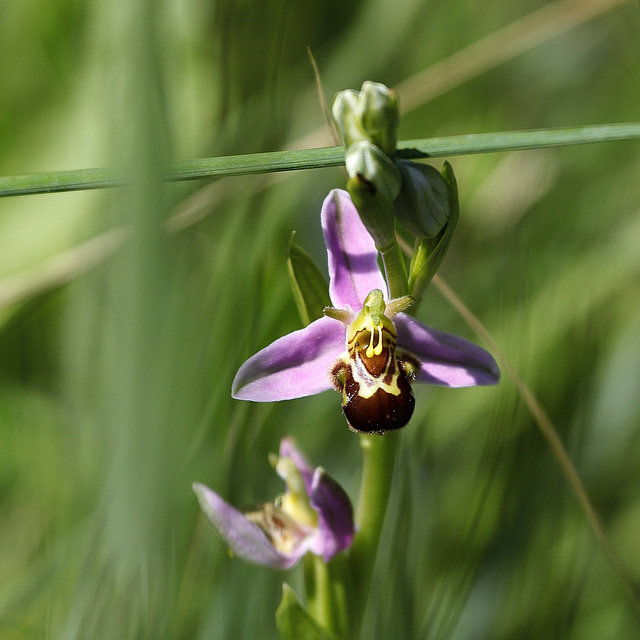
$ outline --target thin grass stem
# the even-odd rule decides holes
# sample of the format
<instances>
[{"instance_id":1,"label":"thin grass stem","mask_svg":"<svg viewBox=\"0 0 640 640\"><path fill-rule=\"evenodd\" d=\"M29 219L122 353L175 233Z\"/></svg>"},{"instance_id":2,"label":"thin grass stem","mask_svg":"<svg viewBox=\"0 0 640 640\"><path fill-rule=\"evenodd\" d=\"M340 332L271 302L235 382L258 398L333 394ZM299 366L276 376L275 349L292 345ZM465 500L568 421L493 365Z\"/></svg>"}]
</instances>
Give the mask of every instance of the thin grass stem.
<instances>
[{"instance_id":1,"label":"thin grass stem","mask_svg":"<svg viewBox=\"0 0 640 640\"><path fill-rule=\"evenodd\" d=\"M586 144L636 139L640 138L640 122L562 128L473 134L401 141L398 145L398 150L409 150L422 157L441 157ZM163 181L172 182L221 177L258 174L305 169L337 167L344 164L344 149L340 147L324 147L312 149L291 150L173 161L164 166ZM0 177L0 197L106 188L121 186L129 181L128 173L124 169L104 168L95 168Z\"/></svg>"},{"instance_id":2,"label":"thin grass stem","mask_svg":"<svg viewBox=\"0 0 640 640\"><path fill-rule=\"evenodd\" d=\"M479 40L470 44L405 80L394 87L400 98L403 112L408 112L480 75L493 68L552 39L589 20L628 2L628 0L560 0L546 5Z\"/></svg>"},{"instance_id":3,"label":"thin grass stem","mask_svg":"<svg viewBox=\"0 0 640 640\"><path fill-rule=\"evenodd\" d=\"M637 609L640 610L640 591L634 579L616 551L592 502L547 412L528 386L522 379L515 368L481 322L439 275L435 275L432 281L439 291L467 323L487 345L502 369L512 381L531 414L543 437L549 446L567 482L572 490L611 566L625 588Z\"/></svg>"},{"instance_id":4,"label":"thin grass stem","mask_svg":"<svg viewBox=\"0 0 640 640\"><path fill-rule=\"evenodd\" d=\"M444 59L411 76L394 87L400 99L403 113L409 113L437 97L473 78L533 48L623 4L629 0L559 0L519 19L488 36L467 46ZM215 201L239 190L237 181L232 183L233 187L224 188L228 183L223 179L203 187L186 199L175 217L176 228L189 226L204 217L214 206ZM329 126L319 128L287 145L290 150L326 146L332 137L334 145L339 145L332 122L328 117L323 96L320 101ZM284 174L272 174L258 185L254 183L251 189L260 190L278 178L282 178ZM321 83L315 63L311 55L316 81L316 89L321 92Z\"/></svg>"}]
</instances>

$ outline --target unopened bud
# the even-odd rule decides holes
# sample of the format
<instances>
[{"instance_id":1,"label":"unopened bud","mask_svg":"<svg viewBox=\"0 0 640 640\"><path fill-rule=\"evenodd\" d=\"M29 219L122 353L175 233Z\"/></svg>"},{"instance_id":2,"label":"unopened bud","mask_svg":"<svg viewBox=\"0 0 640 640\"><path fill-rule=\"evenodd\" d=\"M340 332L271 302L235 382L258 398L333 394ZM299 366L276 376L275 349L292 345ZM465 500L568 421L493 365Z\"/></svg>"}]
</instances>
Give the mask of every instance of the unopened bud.
<instances>
[{"instance_id":1,"label":"unopened bud","mask_svg":"<svg viewBox=\"0 0 640 640\"><path fill-rule=\"evenodd\" d=\"M382 194L376 191L375 187L362 176L358 174L347 181L346 187L365 227L374 240L377 250L383 252L395 244L395 221L393 209L393 203Z\"/></svg>"},{"instance_id":2,"label":"unopened bud","mask_svg":"<svg viewBox=\"0 0 640 640\"><path fill-rule=\"evenodd\" d=\"M336 94L332 108L332 115L340 138L345 148L349 148L352 144L367 139L360 126L357 114L358 108L359 92L352 90L345 90Z\"/></svg>"},{"instance_id":3,"label":"unopened bud","mask_svg":"<svg viewBox=\"0 0 640 640\"><path fill-rule=\"evenodd\" d=\"M394 162L389 159L378 147L368 141L361 141L350 146L345 153L345 165L349 178L360 177L370 183L376 195L381 195L391 203L397 198L401 188L402 181L400 173Z\"/></svg>"},{"instance_id":4,"label":"unopened bud","mask_svg":"<svg viewBox=\"0 0 640 640\"><path fill-rule=\"evenodd\" d=\"M362 86L357 106L357 117L361 127L368 139L374 144L382 149L386 155L391 156L395 153L397 138L397 131L399 123L399 110L397 94L383 84L369 81L365 81Z\"/></svg>"},{"instance_id":5,"label":"unopened bud","mask_svg":"<svg viewBox=\"0 0 640 640\"><path fill-rule=\"evenodd\" d=\"M377 146L388 156L392 156L395 151L399 118L398 99L396 93L381 83L367 81L362 84L361 92L346 90L338 93L335 98L332 109L332 114L343 145L348 149L352 145L358 142L366 140Z\"/></svg>"}]
</instances>

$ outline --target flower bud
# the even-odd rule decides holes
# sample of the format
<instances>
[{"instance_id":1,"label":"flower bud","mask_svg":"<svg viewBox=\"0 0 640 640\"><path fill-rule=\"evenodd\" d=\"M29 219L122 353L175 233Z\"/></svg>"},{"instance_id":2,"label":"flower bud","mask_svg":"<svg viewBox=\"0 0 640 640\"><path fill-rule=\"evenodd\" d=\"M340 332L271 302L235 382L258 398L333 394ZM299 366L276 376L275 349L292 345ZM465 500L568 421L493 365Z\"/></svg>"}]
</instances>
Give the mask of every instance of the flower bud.
<instances>
[{"instance_id":1,"label":"flower bud","mask_svg":"<svg viewBox=\"0 0 640 640\"><path fill-rule=\"evenodd\" d=\"M366 140L355 143L348 148L345 154L345 163L348 176L352 178L359 176L371 184L375 193L384 196L389 202L393 202L398 196L402 183L401 176L395 164L376 146Z\"/></svg>"},{"instance_id":2,"label":"flower bud","mask_svg":"<svg viewBox=\"0 0 640 640\"><path fill-rule=\"evenodd\" d=\"M357 175L347 181L346 187L362 222L373 239L377 250L383 252L395 244L395 220L393 212L393 203L382 195L377 194L372 184L359 175Z\"/></svg>"},{"instance_id":3,"label":"flower bud","mask_svg":"<svg viewBox=\"0 0 640 640\"><path fill-rule=\"evenodd\" d=\"M356 110L356 114L362 130L371 142L382 149L386 155L391 156L395 153L397 138L397 131L399 123L399 110L397 94L383 84L369 81L365 81L362 86Z\"/></svg>"},{"instance_id":4,"label":"flower bud","mask_svg":"<svg viewBox=\"0 0 640 640\"><path fill-rule=\"evenodd\" d=\"M395 151L399 118L399 112L397 95L383 84L365 81L360 92L349 90L339 92L335 97L332 109L332 114L343 145L348 149L352 144L366 140L377 146L388 156L392 156Z\"/></svg>"},{"instance_id":5,"label":"flower bud","mask_svg":"<svg viewBox=\"0 0 640 640\"><path fill-rule=\"evenodd\" d=\"M346 187L357 209L362 221L374 240L378 250L383 251L395 243L395 223L393 203L400 190L401 182L400 175L395 165L378 147L367 141L362 141L350 146L346 153L346 166L349 177Z\"/></svg>"},{"instance_id":6,"label":"flower bud","mask_svg":"<svg viewBox=\"0 0 640 640\"><path fill-rule=\"evenodd\" d=\"M352 90L345 90L336 94L332 108L332 115L340 138L345 148L349 148L353 143L367 139L360 126L358 118L356 114L359 97L359 92Z\"/></svg>"},{"instance_id":7,"label":"flower bud","mask_svg":"<svg viewBox=\"0 0 640 640\"><path fill-rule=\"evenodd\" d=\"M405 160L397 159L396 164L402 177L402 186L398 197L394 203L395 214L403 226L418 239L435 237L446 223L450 213L449 198L449 188L446 180L434 167Z\"/></svg>"}]
</instances>

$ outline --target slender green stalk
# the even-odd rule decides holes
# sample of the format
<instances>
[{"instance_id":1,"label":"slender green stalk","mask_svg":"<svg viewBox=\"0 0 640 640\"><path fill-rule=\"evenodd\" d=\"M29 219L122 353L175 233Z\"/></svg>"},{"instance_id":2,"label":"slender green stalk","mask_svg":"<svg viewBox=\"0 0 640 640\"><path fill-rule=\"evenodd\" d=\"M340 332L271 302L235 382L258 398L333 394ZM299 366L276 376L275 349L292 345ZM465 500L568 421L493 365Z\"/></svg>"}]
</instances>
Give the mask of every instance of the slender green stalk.
<instances>
[{"instance_id":1,"label":"slender green stalk","mask_svg":"<svg viewBox=\"0 0 640 640\"><path fill-rule=\"evenodd\" d=\"M406 269L403 256L396 241L390 248L380 253L384 267L387 282L391 299L398 298L408 294L409 290L408 287Z\"/></svg>"},{"instance_id":2,"label":"slender green stalk","mask_svg":"<svg viewBox=\"0 0 640 640\"><path fill-rule=\"evenodd\" d=\"M640 122L583 126L579 127L497 132L461 135L427 139L407 140L398 144L399 149L415 149L426 154L430 157L438 157L518 150L526 150L559 146L568 146L640 138Z\"/></svg>"},{"instance_id":3,"label":"slender green stalk","mask_svg":"<svg viewBox=\"0 0 640 640\"><path fill-rule=\"evenodd\" d=\"M360 442L363 453L363 465L360 494L356 515L357 534L350 550L349 561L351 565L353 581L349 610L350 614L349 625L351 639L357 640L365 607L371 588L376 557L392 484L395 460L399 437L399 432L394 432L381 436L360 436Z\"/></svg>"},{"instance_id":4,"label":"slender green stalk","mask_svg":"<svg viewBox=\"0 0 640 640\"><path fill-rule=\"evenodd\" d=\"M474 134L402 141L398 143L398 151L421 157L438 157L519 150L635 139L640 138L640 122L566 128ZM164 180L170 182L226 176L233 176L316 168L336 167L344 164L344 149L340 147L324 147L311 149L281 151L253 154L182 160L166 163L164 170ZM85 169L38 173L0 177L0 197L116 187L128 182L130 173L123 169L105 168Z\"/></svg>"},{"instance_id":5,"label":"slender green stalk","mask_svg":"<svg viewBox=\"0 0 640 640\"><path fill-rule=\"evenodd\" d=\"M611 566L623 585L636 608L640 610L640 588L617 552L605 529L604 525L589 496L547 412L521 377L484 326L440 276L435 275L432 282L467 323L488 345L497 361L512 381L528 408L543 437L548 445L587 519Z\"/></svg>"},{"instance_id":6,"label":"slender green stalk","mask_svg":"<svg viewBox=\"0 0 640 640\"><path fill-rule=\"evenodd\" d=\"M326 564L323 558L314 554L307 554L304 560L304 577L307 609L318 624L341 640L347 638L347 612L345 588L344 557L336 557Z\"/></svg>"},{"instance_id":7,"label":"slender green stalk","mask_svg":"<svg viewBox=\"0 0 640 640\"><path fill-rule=\"evenodd\" d=\"M359 437L363 455L363 464L360 493L356 514L357 533L351 548L349 556L353 580L351 594L349 627L350 637L354 639L358 637L365 607L371 588L377 552L392 485L395 461L399 437L398 431L382 435L366 435ZM391 298L396 298L407 294L408 290L407 276L403 257L398 245L395 242L391 248L381 253Z\"/></svg>"}]
</instances>

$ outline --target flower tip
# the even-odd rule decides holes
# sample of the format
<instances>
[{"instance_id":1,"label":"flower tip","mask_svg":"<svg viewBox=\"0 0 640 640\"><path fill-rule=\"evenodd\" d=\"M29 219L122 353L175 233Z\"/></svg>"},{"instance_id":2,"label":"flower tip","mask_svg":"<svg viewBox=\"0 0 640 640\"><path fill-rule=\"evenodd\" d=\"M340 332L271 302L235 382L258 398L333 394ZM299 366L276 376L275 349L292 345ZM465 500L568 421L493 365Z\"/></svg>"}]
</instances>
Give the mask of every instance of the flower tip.
<instances>
[{"instance_id":1,"label":"flower tip","mask_svg":"<svg viewBox=\"0 0 640 640\"><path fill-rule=\"evenodd\" d=\"M476 365L474 375L475 379L472 386L491 386L499 384L501 377L501 371L497 363L493 357L489 352L485 351L483 355L483 362Z\"/></svg>"},{"instance_id":2,"label":"flower tip","mask_svg":"<svg viewBox=\"0 0 640 640\"><path fill-rule=\"evenodd\" d=\"M203 485L197 482L193 482L192 485L192 489L196 495L196 496L200 497L206 493L206 487Z\"/></svg>"},{"instance_id":3,"label":"flower tip","mask_svg":"<svg viewBox=\"0 0 640 640\"><path fill-rule=\"evenodd\" d=\"M213 491L201 483L193 482L192 488L197 498L201 508L209 520L212 507L212 499L215 500L211 495L215 495Z\"/></svg>"},{"instance_id":4,"label":"flower tip","mask_svg":"<svg viewBox=\"0 0 640 640\"><path fill-rule=\"evenodd\" d=\"M501 380L501 370L497 362L491 353L481 348L481 361L478 362L476 376L477 379L475 384L479 386L490 386L499 384Z\"/></svg>"},{"instance_id":5,"label":"flower tip","mask_svg":"<svg viewBox=\"0 0 640 640\"><path fill-rule=\"evenodd\" d=\"M241 399L239 395L242 385L239 379L240 369L234 379L231 386L231 397L234 399Z\"/></svg>"},{"instance_id":6,"label":"flower tip","mask_svg":"<svg viewBox=\"0 0 640 640\"><path fill-rule=\"evenodd\" d=\"M490 375L494 378L492 384L498 384L501 380L501 370L495 359L492 355L492 366L490 371Z\"/></svg>"},{"instance_id":7,"label":"flower tip","mask_svg":"<svg viewBox=\"0 0 640 640\"><path fill-rule=\"evenodd\" d=\"M246 364L252 359L250 359L241 366L237 372L232 382L231 389L231 396L233 399L246 400L253 400L252 394L249 391L252 380L250 374L250 369Z\"/></svg>"}]
</instances>

